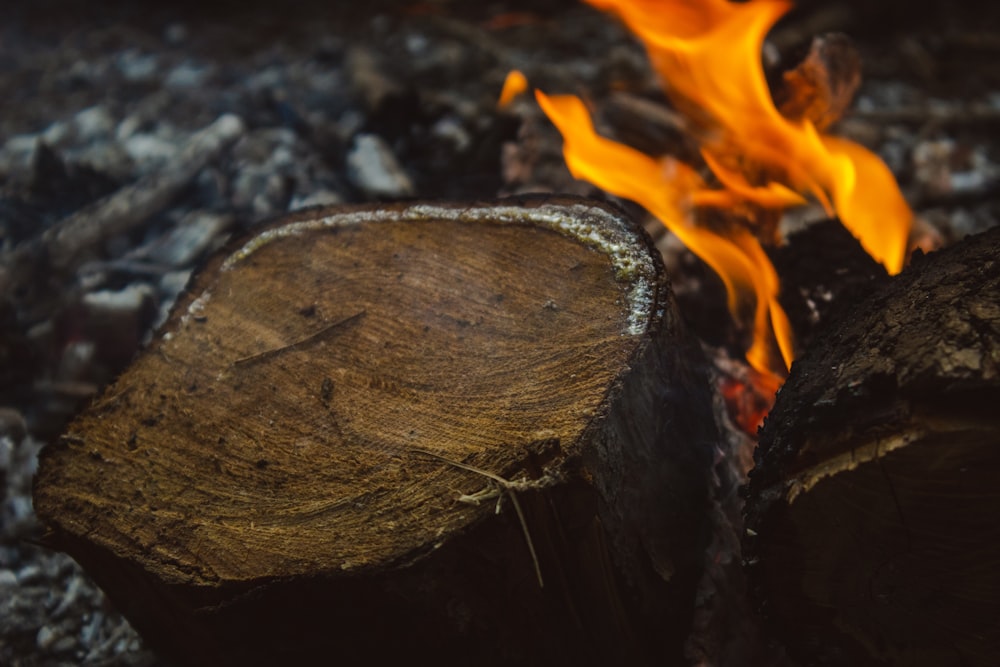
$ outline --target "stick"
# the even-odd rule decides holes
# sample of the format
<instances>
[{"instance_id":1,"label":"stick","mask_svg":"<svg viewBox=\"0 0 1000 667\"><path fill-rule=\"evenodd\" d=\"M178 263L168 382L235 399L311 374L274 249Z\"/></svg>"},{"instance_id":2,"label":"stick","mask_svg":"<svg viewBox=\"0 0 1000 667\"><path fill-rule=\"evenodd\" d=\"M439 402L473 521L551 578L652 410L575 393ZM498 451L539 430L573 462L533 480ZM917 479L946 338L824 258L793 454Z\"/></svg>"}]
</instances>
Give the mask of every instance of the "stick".
<instances>
[{"instance_id":1,"label":"stick","mask_svg":"<svg viewBox=\"0 0 1000 667\"><path fill-rule=\"evenodd\" d=\"M916 106L866 110L852 110L847 118L881 124L892 123L914 123L918 124L931 123L954 126L963 125L991 124L1000 122L1000 110L985 104L972 104L968 105L938 107L924 106Z\"/></svg>"},{"instance_id":2,"label":"stick","mask_svg":"<svg viewBox=\"0 0 1000 667\"><path fill-rule=\"evenodd\" d=\"M208 163L215 159L245 133L245 124L237 116L226 114L193 135L181 151L178 159L162 171L148 176L80 210L57 223L35 240L23 244L2 258L0 265L7 266L6 270L0 272L0 292L7 292L19 283L30 282L23 273L30 273L38 258L47 255L52 268L65 272L73 271L88 253L106 239L128 231L167 206L181 190L187 186Z\"/></svg>"},{"instance_id":3,"label":"stick","mask_svg":"<svg viewBox=\"0 0 1000 667\"><path fill-rule=\"evenodd\" d=\"M354 314L341 319L334 322L316 332L297 341L277 348L266 350L262 352L238 359L233 362L233 366L238 366L253 362L264 360L285 352L302 347L322 337L331 331L354 321L366 314L366 310L362 310Z\"/></svg>"},{"instance_id":4,"label":"stick","mask_svg":"<svg viewBox=\"0 0 1000 667\"><path fill-rule=\"evenodd\" d=\"M539 561L529 530L524 513L517 498L515 491L529 488L527 484L510 481L496 474L467 464L461 463L427 450L416 448L409 449L435 458L455 467L486 477L496 484L508 494L519 520L526 543L531 556L540 588L545 587ZM494 497L490 494L463 495L459 500L463 502L471 502L476 505L482 500Z\"/></svg>"},{"instance_id":5,"label":"stick","mask_svg":"<svg viewBox=\"0 0 1000 667\"><path fill-rule=\"evenodd\" d=\"M83 253L106 239L125 232L164 208L210 162L243 135L245 128L241 118L227 113L195 134L182 150L178 159L163 171L146 177L133 185L124 187L113 194L73 214L46 231L41 238L43 244L47 246L53 266L60 269L71 269Z\"/></svg>"}]
</instances>

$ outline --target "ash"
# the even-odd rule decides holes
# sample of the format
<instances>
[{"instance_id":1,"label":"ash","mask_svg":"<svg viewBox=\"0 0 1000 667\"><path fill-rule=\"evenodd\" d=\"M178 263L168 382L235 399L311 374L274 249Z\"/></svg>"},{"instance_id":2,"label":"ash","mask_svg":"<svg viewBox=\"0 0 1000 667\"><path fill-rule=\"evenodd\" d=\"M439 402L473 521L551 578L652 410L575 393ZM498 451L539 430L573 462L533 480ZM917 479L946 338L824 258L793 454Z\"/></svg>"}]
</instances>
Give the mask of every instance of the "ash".
<instances>
[{"instance_id":1,"label":"ash","mask_svg":"<svg viewBox=\"0 0 1000 667\"><path fill-rule=\"evenodd\" d=\"M67 0L39 0L33 3L4 3L0 16L0 305L0 665L163 665L71 559L35 545L45 537L30 508L31 481L39 450L122 369L149 338L198 264L228 239L286 211L314 205L406 199L477 199L533 190L604 196L570 177L562 161L560 138L528 97L499 112L494 106L506 72L516 67L547 92L584 92L605 122L601 130L646 151L684 154L690 147L647 104L663 100L639 46L607 16L568 0L479 3L378 1L357 4L296 0L280 3L105 3L100 13L85 13ZM807 3L773 32L765 53L772 71L793 67L815 34L836 30L852 34L865 64L865 83L837 131L876 150L886 160L921 219L914 241L928 250L997 224L1000 204L1000 74L994 65L1000 42L995 8L967 16L941 2ZM668 261L684 316L705 343L717 375L731 375L739 334L726 325L719 283L652 220L645 219ZM716 572L719 585L706 584L690 653L694 663L737 664L718 636L725 574ZM718 521L738 523L737 489L754 439L731 427L719 448ZM738 533L717 537L713 561L738 564ZM627 202L618 202L643 220L643 212Z\"/></svg>"}]
</instances>

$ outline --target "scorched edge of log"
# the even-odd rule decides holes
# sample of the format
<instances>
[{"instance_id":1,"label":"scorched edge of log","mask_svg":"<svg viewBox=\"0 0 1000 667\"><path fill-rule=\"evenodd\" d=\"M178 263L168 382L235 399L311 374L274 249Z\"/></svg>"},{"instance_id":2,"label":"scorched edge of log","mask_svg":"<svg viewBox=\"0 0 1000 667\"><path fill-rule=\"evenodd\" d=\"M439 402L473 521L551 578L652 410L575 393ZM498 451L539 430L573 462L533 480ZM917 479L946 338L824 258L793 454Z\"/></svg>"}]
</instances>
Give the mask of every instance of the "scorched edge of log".
<instances>
[{"instance_id":1,"label":"scorched edge of log","mask_svg":"<svg viewBox=\"0 0 1000 667\"><path fill-rule=\"evenodd\" d=\"M42 456L34 496L50 542L78 559L153 646L185 664L303 664L414 659L444 664L665 664L680 660L706 537L707 473L715 431L707 385L692 360L700 358L681 332L661 260L645 233L614 209L584 199L525 199L466 205L419 204L311 210L294 214L221 252L197 277L150 348Z\"/></svg>"}]
</instances>

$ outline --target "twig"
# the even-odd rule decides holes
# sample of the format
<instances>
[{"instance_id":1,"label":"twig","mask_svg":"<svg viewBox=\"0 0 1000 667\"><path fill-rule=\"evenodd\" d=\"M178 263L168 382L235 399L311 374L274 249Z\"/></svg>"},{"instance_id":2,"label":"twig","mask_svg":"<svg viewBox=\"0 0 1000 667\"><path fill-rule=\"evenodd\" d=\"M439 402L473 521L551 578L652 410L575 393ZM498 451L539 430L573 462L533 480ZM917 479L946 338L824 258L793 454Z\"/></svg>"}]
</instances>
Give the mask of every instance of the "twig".
<instances>
[{"instance_id":1,"label":"twig","mask_svg":"<svg viewBox=\"0 0 1000 667\"><path fill-rule=\"evenodd\" d=\"M164 170L146 177L132 185L127 186L58 222L35 240L20 245L0 261L8 269L0 273L0 293L21 282L28 282L22 273L31 271L38 258L47 256L51 267L59 271L68 272L74 270L87 253L107 239L126 232L167 206L197 175L203 168L243 135L245 128L243 121L234 115L226 114L193 135L182 149L178 158Z\"/></svg>"},{"instance_id":2,"label":"twig","mask_svg":"<svg viewBox=\"0 0 1000 667\"><path fill-rule=\"evenodd\" d=\"M918 124L933 123L944 125L966 125L1000 123L1000 108L985 104L974 104L958 106L928 107L917 106L886 109L853 110L846 118L882 124L893 123L914 123Z\"/></svg>"},{"instance_id":3,"label":"twig","mask_svg":"<svg viewBox=\"0 0 1000 667\"><path fill-rule=\"evenodd\" d=\"M232 366L241 366L249 363L261 361L295 349L299 349L324 336L333 330L339 328L352 322L365 315L367 311L361 310L354 314L334 322L307 336L295 342L238 359L233 362Z\"/></svg>"},{"instance_id":4,"label":"twig","mask_svg":"<svg viewBox=\"0 0 1000 667\"><path fill-rule=\"evenodd\" d=\"M627 114L645 123L684 134L689 133L692 129L687 119L682 115L661 104L627 92L615 91L608 96L605 106Z\"/></svg>"},{"instance_id":5,"label":"twig","mask_svg":"<svg viewBox=\"0 0 1000 667\"><path fill-rule=\"evenodd\" d=\"M810 41L814 36L833 31L843 30L849 26L854 18L854 11L846 4L836 3L831 3L822 8L799 17L795 20L786 22L769 36L768 42L783 53L796 46Z\"/></svg>"},{"instance_id":6,"label":"twig","mask_svg":"<svg viewBox=\"0 0 1000 667\"><path fill-rule=\"evenodd\" d=\"M205 166L243 135L245 127L241 119L231 114L226 114L195 134L181 151L179 158L165 170L147 177L135 184L124 188L63 220L45 232L42 237L54 267L61 269L70 268L83 253L105 239L123 233L165 207Z\"/></svg>"},{"instance_id":7,"label":"twig","mask_svg":"<svg viewBox=\"0 0 1000 667\"><path fill-rule=\"evenodd\" d=\"M508 480L496 474L477 467L456 461L430 451L413 447L409 449L440 460L452 466L486 477L507 493L518 517L527 546L534 565L536 575L540 588L544 588L544 583L539 560L530 534L525 515L517 498L516 491L521 491L539 487L539 485L526 480L520 481L514 481ZM499 492L485 492L481 491L471 495L465 494L459 497L459 501L475 504L499 496ZM498 502L497 509L498 514L500 506Z\"/></svg>"},{"instance_id":8,"label":"twig","mask_svg":"<svg viewBox=\"0 0 1000 667\"><path fill-rule=\"evenodd\" d=\"M796 122L807 118L821 132L838 121L851 105L861 81L861 58L850 38L837 32L813 38L808 55L793 69L783 73L783 85L774 93L781 115Z\"/></svg>"},{"instance_id":9,"label":"twig","mask_svg":"<svg viewBox=\"0 0 1000 667\"><path fill-rule=\"evenodd\" d=\"M954 188L948 192L924 193L913 198L912 204L915 209L944 208L953 208L963 206L971 206L1000 199L1000 179L985 179L980 183L974 186L961 188Z\"/></svg>"}]
</instances>

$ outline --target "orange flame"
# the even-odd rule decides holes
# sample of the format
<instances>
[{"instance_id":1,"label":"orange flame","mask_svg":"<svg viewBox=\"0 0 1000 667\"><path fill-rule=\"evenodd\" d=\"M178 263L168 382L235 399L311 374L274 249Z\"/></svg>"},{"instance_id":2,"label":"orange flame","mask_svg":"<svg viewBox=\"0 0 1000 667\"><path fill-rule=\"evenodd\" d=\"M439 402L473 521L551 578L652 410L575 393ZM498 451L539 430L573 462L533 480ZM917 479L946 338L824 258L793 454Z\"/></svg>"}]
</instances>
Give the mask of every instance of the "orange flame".
<instances>
[{"instance_id":1,"label":"orange flame","mask_svg":"<svg viewBox=\"0 0 1000 667\"><path fill-rule=\"evenodd\" d=\"M902 270L912 215L887 167L871 152L847 140L821 134L808 119L794 120L783 117L771 99L760 58L764 37L774 22L791 7L786 1L764 0L736 3L724 0L585 0L596 7L616 12L642 41L670 99L694 126L706 165L722 187L709 187L694 169L669 157L655 158L597 135L583 102L573 96L550 97L536 90L537 102L564 137L564 157L572 174L616 195L637 201L719 274L726 287L730 310L737 319L753 305L753 340L746 359L764 377L763 384L777 389L794 356L794 341L788 320L777 300L779 285L775 270L749 227L734 224L718 232L699 223L698 210L708 207L740 212L803 205L809 196L821 203L830 215L836 213L865 249L892 274Z\"/></svg>"},{"instance_id":2,"label":"orange flame","mask_svg":"<svg viewBox=\"0 0 1000 667\"><path fill-rule=\"evenodd\" d=\"M632 148L597 135L583 102L574 96L548 96L536 90L536 97L542 109L564 136L564 157L572 174L618 196L639 202L721 277L726 288L730 311L735 315L743 311L749 297L754 301L754 339L747 356L749 363L763 373L773 373L772 330L778 333L778 342L784 361L790 365L792 357L792 340L787 318L777 302L778 278L757 239L744 228L733 228L725 237L708 228L695 225L691 214L692 194L705 186L702 178L691 167L670 157L652 158Z\"/></svg>"},{"instance_id":3,"label":"orange flame","mask_svg":"<svg viewBox=\"0 0 1000 667\"><path fill-rule=\"evenodd\" d=\"M498 108L503 108L507 106L517 97L526 91L528 87L528 83L524 74L518 70L511 70L506 77L497 104Z\"/></svg>"},{"instance_id":4,"label":"orange flame","mask_svg":"<svg viewBox=\"0 0 1000 667\"><path fill-rule=\"evenodd\" d=\"M734 3L727 0L585 0L596 7L616 12L646 47L652 63L672 101L699 123L705 159L721 182L747 200L764 207L775 207L775 193L787 199L785 205L797 203L793 193L813 195L832 214L836 212L845 226L858 238L864 248L893 275L902 269L912 215L888 169L877 156L855 143L820 134L809 119L793 121L783 117L772 102L760 58L764 37L772 25L792 6L788 2L769 0ZM770 173L773 179L761 188L745 187L737 191L732 184L744 172Z\"/></svg>"}]
</instances>

